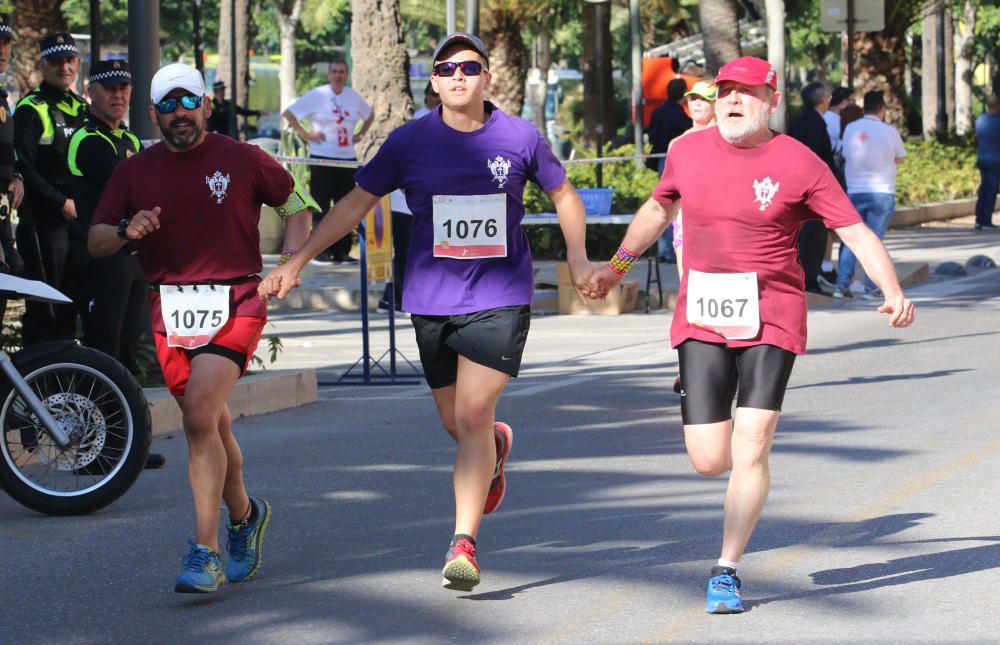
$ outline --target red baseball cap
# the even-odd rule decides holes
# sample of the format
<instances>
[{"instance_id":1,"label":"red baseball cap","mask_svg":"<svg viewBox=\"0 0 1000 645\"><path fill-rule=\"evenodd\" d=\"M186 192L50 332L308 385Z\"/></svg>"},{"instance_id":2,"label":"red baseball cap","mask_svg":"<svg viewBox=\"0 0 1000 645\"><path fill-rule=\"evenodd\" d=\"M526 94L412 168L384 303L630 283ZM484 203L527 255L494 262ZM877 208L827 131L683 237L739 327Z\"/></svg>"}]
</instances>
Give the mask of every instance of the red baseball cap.
<instances>
[{"instance_id":1,"label":"red baseball cap","mask_svg":"<svg viewBox=\"0 0 1000 645\"><path fill-rule=\"evenodd\" d=\"M777 71L768 61L755 57L745 56L733 60L723 66L719 71L714 81L716 85L724 81L732 81L751 86L760 85L765 85L777 90Z\"/></svg>"}]
</instances>

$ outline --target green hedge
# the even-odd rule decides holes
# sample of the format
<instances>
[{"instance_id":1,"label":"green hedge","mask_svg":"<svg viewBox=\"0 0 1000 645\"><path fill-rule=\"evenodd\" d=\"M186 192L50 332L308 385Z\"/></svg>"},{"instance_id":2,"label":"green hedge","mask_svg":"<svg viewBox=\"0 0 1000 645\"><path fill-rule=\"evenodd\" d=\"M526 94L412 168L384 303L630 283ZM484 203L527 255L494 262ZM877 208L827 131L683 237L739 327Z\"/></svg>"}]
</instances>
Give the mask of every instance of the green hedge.
<instances>
[{"instance_id":1,"label":"green hedge","mask_svg":"<svg viewBox=\"0 0 1000 645\"><path fill-rule=\"evenodd\" d=\"M906 142L907 158L900 164L897 179L897 203L899 207L974 197L979 184L979 173L976 167L976 149L974 141L970 138L953 136L940 141L935 139Z\"/></svg>"},{"instance_id":2,"label":"green hedge","mask_svg":"<svg viewBox=\"0 0 1000 645\"><path fill-rule=\"evenodd\" d=\"M907 158L899 167L897 182L897 203L899 207L971 197L975 196L979 183L979 173L975 166L976 152L974 141L970 137L961 138L952 136L943 140L910 141L906 143ZM637 168L632 161L603 164L603 186L615 188L611 213L620 214L634 213L651 194L659 174L646 168ZM536 259L565 259L565 248L559 226L527 226L526 230ZM609 256L618 248L624 229L617 225L588 225L587 230L587 250L592 259ZM547 195L530 183L525 193L524 204L526 213L552 213L555 209ZM581 164L567 167L569 179L576 188L596 187L596 164ZM634 146L630 145L607 152L607 156L628 156L634 154Z\"/></svg>"}]
</instances>

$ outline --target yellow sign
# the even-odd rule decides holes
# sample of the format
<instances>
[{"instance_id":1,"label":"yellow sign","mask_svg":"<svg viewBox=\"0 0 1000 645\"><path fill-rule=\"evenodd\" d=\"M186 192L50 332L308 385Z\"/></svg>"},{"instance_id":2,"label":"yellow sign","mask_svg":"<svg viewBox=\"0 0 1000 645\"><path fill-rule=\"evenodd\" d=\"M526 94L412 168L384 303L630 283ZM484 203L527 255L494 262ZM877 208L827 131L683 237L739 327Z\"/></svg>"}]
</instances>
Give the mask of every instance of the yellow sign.
<instances>
[{"instance_id":1,"label":"yellow sign","mask_svg":"<svg viewBox=\"0 0 1000 645\"><path fill-rule=\"evenodd\" d=\"M390 197L386 194L366 216L365 223L367 275L368 282L383 282L392 280L392 260L393 254Z\"/></svg>"}]
</instances>

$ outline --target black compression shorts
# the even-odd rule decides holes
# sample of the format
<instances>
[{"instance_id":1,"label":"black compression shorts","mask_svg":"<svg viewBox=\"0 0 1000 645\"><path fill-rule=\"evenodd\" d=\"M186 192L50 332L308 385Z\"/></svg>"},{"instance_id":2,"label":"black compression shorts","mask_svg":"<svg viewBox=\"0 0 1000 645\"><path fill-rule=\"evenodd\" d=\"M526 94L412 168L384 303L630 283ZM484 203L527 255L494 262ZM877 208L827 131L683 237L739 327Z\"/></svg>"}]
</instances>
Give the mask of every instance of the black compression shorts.
<instances>
[{"instance_id":1,"label":"black compression shorts","mask_svg":"<svg viewBox=\"0 0 1000 645\"><path fill-rule=\"evenodd\" d=\"M681 396L682 420L685 425L715 423L732 419L732 402L738 391L737 407L780 411L785 391L795 359L795 354L779 347L765 344L748 347L732 348L719 344L688 340L678 346L682 391Z\"/></svg>"}]
</instances>

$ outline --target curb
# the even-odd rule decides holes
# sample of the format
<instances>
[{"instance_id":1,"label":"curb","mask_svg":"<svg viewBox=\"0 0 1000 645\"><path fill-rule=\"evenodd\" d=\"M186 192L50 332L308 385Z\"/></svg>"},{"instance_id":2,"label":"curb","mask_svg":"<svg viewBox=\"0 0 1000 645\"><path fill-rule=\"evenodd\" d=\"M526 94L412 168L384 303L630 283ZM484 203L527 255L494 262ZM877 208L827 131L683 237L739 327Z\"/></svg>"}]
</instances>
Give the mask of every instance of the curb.
<instances>
[{"instance_id":1,"label":"curb","mask_svg":"<svg viewBox=\"0 0 1000 645\"><path fill-rule=\"evenodd\" d=\"M233 420L288 409L317 401L317 378L314 370L289 370L258 373L239 379L229 398L228 403ZM154 436L184 431L181 410L166 388L146 388L144 392L149 403Z\"/></svg>"}]
</instances>

